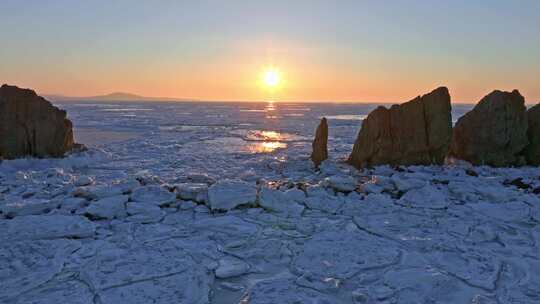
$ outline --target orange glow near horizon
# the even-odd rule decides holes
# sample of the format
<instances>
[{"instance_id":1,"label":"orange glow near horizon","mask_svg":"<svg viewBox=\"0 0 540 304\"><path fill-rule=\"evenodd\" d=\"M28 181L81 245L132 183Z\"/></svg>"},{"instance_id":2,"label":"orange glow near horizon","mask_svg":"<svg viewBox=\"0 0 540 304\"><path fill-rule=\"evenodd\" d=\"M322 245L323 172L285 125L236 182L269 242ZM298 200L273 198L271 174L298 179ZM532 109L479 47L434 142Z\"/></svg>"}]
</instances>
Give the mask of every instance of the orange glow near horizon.
<instances>
[{"instance_id":1,"label":"orange glow near horizon","mask_svg":"<svg viewBox=\"0 0 540 304\"><path fill-rule=\"evenodd\" d=\"M79 97L105 95L115 92L123 92L142 96L211 101L342 102L398 103L407 101L441 86L449 87L453 102L475 103L494 89L508 91L518 89L529 104L540 101L540 30L539 21L540 1L529 0L517 5L510 1L489 1L489 5L462 1L348 1L337 6L331 1L105 1L107 5L98 1L5 1L0 1L0 27L0 41L5 42L0 49L0 81L34 90L41 95L61 95Z\"/></svg>"},{"instance_id":2,"label":"orange glow near horizon","mask_svg":"<svg viewBox=\"0 0 540 304\"><path fill-rule=\"evenodd\" d=\"M404 102L443 85L449 88L453 102L477 102L493 89L508 90L519 89L529 103L537 102L540 97L540 88L534 82L535 76L523 70L522 79L505 77L503 73L475 73L468 77L462 77L464 66L454 65L450 62L444 64L444 75L439 75L430 67L422 63L423 58L411 58L409 62L387 62L379 54L366 52L359 55L348 50L337 49L332 50L335 54L331 56L317 47L288 41L263 41L241 42L230 47L230 52L214 54L185 61L178 57L156 58L146 64L137 64L137 60L126 58L117 62L77 61L78 65L68 63L52 68L36 68L33 74L12 73L6 82L23 87L31 88L42 94L58 94L70 96L96 96L120 91L150 97L161 97L210 101L242 101L343 102Z\"/></svg>"}]
</instances>

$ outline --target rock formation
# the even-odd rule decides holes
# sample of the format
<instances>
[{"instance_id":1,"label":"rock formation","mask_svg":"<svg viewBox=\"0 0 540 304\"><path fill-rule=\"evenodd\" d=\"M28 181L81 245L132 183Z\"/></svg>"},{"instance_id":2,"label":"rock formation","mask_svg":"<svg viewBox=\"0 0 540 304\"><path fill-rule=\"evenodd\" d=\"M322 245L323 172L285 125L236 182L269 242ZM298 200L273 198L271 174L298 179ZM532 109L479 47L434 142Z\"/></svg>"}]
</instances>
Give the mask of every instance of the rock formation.
<instances>
[{"instance_id":1,"label":"rock formation","mask_svg":"<svg viewBox=\"0 0 540 304\"><path fill-rule=\"evenodd\" d=\"M533 165L540 166L540 104L538 104L533 107L529 109L527 113L528 123L528 136L529 144L526 148L525 152L525 156L528 164Z\"/></svg>"},{"instance_id":2,"label":"rock formation","mask_svg":"<svg viewBox=\"0 0 540 304\"><path fill-rule=\"evenodd\" d=\"M488 165L498 167L524 164L523 158L519 155L527 145L527 117L524 97L516 90L509 92L504 92L496 90L483 98L474 108L459 119L454 128L450 156L470 162L475 165Z\"/></svg>"},{"instance_id":3,"label":"rock formation","mask_svg":"<svg viewBox=\"0 0 540 304\"><path fill-rule=\"evenodd\" d=\"M311 155L311 159L317 168L322 162L328 158L328 151L327 147L328 135L328 126L326 118L322 118L320 123L317 128L315 138L312 144L312 148L313 150Z\"/></svg>"},{"instance_id":4,"label":"rock formation","mask_svg":"<svg viewBox=\"0 0 540 304\"><path fill-rule=\"evenodd\" d=\"M440 87L430 93L400 105L393 105L390 109L379 107L370 113L363 123L348 161L352 165L358 168L385 164L396 165L420 165L439 164L443 163L449 147L452 134L451 111L450 95L447 88Z\"/></svg>"},{"instance_id":5,"label":"rock formation","mask_svg":"<svg viewBox=\"0 0 540 304\"><path fill-rule=\"evenodd\" d=\"M52 156L53 157L60 157L74 146L73 138L72 124L66 117L66 112L55 107L51 103L39 96L34 91L27 89L21 89L15 86L3 85L0 89L0 158L10 159L27 156L40 157Z\"/></svg>"}]
</instances>

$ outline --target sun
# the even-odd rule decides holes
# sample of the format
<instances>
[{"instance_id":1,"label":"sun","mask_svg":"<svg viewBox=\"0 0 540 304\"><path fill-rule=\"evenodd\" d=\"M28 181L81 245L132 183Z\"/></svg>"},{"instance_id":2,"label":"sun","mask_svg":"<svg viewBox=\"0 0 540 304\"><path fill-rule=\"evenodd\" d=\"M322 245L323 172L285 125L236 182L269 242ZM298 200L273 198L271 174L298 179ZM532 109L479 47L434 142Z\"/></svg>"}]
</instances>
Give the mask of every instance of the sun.
<instances>
[{"instance_id":1,"label":"sun","mask_svg":"<svg viewBox=\"0 0 540 304\"><path fill-rule=\"evenodd\" d=\"M280 81L280 76L278 71L274 69L269 69L264 72L263 77L264 83L266 86L271 88L276 87L279 85Z\"/></svg>"}]
</instances>

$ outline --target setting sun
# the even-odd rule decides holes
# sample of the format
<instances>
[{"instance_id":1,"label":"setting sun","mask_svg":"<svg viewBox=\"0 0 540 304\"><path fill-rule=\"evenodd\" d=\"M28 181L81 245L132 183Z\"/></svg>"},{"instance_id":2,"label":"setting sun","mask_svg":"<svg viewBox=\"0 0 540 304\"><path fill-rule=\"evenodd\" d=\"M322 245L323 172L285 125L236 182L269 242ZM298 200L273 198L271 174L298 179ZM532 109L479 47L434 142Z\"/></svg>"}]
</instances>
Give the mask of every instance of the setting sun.
<instances>
[{"instance_id":1,"label":"setting sun","mask_svg":"<svg viewBox=\"0 0 540 304\"><path fill-rule=\"evenodd\" d=\"M264 82L267 87L276 87L280 82L280 77L278 71L277 71L273 69L269 69L264 72Z\"/></svg>"}]
</instances>

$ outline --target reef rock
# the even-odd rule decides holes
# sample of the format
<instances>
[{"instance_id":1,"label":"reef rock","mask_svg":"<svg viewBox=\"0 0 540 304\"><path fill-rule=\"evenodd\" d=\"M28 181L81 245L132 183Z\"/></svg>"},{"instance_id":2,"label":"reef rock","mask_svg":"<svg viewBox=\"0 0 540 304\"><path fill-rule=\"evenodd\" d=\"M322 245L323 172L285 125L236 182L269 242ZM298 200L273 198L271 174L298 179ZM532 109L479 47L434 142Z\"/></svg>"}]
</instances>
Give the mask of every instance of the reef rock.
<instances>
[{"instance_id":1,"label":"reef rock","mask_svg":"<svg viewBox=\"0 0 540 304\"><path fill-rule=\"evenodd\" d=\"M540 166L540 104L537 105L529 109L527 113L528 121L528 136L529 144L526 148L525 152L525 156L528 164L533 165Z\"/></svg>"},{"instance_id":2,"label":"reef rock","mask_svg":"<svg viewBox=\"0 0 540 304\"><path fill-rule=\"evenodd\" d=\"M475 165L488 165L498 167L524 164L524 160L520 155L528 143L527 133L528 123L524 97L516 90L509 92L504 92L496 90L484 97L474 108L459 119L454 128L450 156L467 161Z\"/></svg>"},{"instance_id":3,"label":"reef rock","mask_svg":"<svg viewBox=\"0 0 540 304\"><path fill-rule=\"evenodd\" d=\"M328 136L328 126L326 118L322 118L320 123L317 128L315 138L312 144L312 148L313 150L311 155L311 159L317 168L322 162L328 158L328 150L327 146Z\"/></svg>"},{"instance_id":4,"label":"reef rock","mask_svg":"<svg viewBox=\"0 0 540 304\"><path fill-rule=\"evenodd\" d=\"M389 109L380 106L370 113L363 123L348 161L352 165L358 168L387 164L394 165L419 165L442 164L447 154L450 144L452 133L451 110L450 96L447 88L440 87L430 93L416 98L400 105L394 105Z\"/></svg>"},{"instance_id":5,"label":"reef rock","mask_svg":"<svg viewBox=\"0 0 540 304\"><path fill-rule=\"evenodd\" d=\"M74 146L73 134L71 121L66 118L66 112L55 107L48 101L37 95L34 91L27 89L21 89L15 86L3 85L0 89L0 158L11 159L27 156L40 157L62 157L66 152L71 150Z\"/></svg>"}]
</instances>

